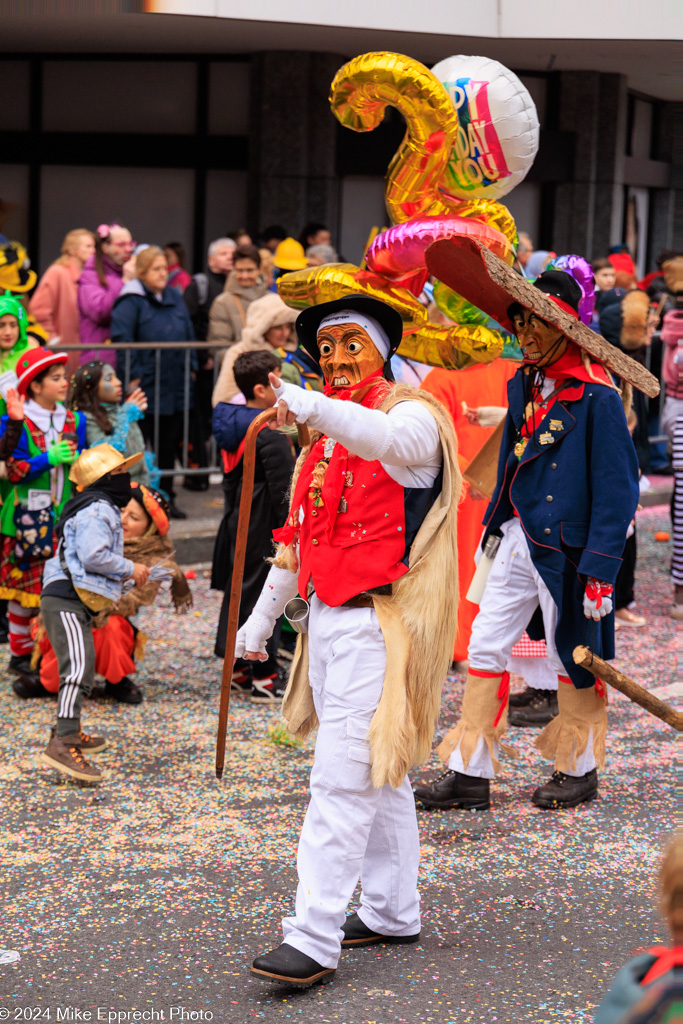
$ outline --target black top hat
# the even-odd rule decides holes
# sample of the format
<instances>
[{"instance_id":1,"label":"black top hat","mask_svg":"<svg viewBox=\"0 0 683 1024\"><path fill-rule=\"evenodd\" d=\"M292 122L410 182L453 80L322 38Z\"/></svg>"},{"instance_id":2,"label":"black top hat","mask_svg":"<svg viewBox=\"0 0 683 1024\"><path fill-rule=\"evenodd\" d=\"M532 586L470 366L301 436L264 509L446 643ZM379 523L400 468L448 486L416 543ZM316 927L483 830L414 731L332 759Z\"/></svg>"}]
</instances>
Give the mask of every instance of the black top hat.
<instances>
[{"instance_id":1,"label":"black top hat","mask_svg":"<svg viewBox=\"0 0 683 1024\"><path fill-rule=\"evenodd\" d=\"M546 294L554 297L564 302L577 312L582 295L581 289L577 281L568 273L561 270L550 269L542 272L534 282L534 286Z\"/></svg>"},{"instance_id":2,"label":"black top hat","mask_svg":"<svg viewBox=\"0 0 683 1024\"><path fill-rule=\"evenodd\" d=\"M299 314L295 324L299 341L312 358L318 363L319 353L317 342L317 331L322 320L336 312L352 310L360 314L369 316L378 322L387 335L390 346L387 362L399 347L403 332L403 323L400 313L384 302L362 294L351 294L335 300L308 307Z\"/></svg>"}]
</instances>

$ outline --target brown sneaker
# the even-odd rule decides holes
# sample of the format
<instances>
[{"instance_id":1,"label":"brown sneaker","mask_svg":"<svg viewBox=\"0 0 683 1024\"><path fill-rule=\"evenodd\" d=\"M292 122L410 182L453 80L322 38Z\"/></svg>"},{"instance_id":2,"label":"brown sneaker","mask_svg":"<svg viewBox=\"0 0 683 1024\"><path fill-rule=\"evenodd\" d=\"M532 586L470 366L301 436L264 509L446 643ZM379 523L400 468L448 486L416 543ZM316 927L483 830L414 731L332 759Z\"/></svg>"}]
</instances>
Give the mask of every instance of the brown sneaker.
<instances>
[{"instance_id":1,"label":"brown sneaker","mask_svg":"<svg viewBox=\"0 0 683 1024\"><path fill-rule=\"evenodd\" d=\"M87 734L81 730L78 735L79 739L79 745L82 750L86 750L91 754L100 752L106 748L107 742L104 737L94 736ZM56 734L56 727L53 726L51 730L51 740Z\"/></svg>"},{"instance_id":2,"label":"brown sneaker","mask_svg":"<svg viewBox=\"0 0 683 1024\"><path fill-rule=\"evenodd\" d=\"M60 737L55 733L51 736L48 746L41 754L41 759L44 763L62 773L83 781L94 783L102 782L102 773L87 762L81 750L81 734L72 734Z\"/></svg>"}]
</instances>

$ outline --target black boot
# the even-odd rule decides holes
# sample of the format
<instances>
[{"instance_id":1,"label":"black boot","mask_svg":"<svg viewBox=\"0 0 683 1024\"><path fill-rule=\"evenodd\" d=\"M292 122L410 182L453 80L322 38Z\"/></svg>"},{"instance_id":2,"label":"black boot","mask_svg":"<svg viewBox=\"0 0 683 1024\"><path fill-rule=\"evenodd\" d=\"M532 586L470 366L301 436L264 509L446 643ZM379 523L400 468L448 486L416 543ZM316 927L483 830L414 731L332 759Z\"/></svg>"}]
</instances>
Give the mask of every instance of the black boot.
<instances>
[{"instance_id":1,"label":"black boot","mask_svg":"<svg viewBox=\"0 0 683 1024\"><path fill-rule=\"evenodd\" d=\"M33 688L40 685L40 674L38 670L31 667L31 656L23 656L11 655L8 666L8 670L21 678L26 683L28 687Z\"/></svg>"},{"instance_id":2,"label":"black boot","mask_svg":"<svg viewBox=\"0 0 683 1024\"><path fill-rule=\"evenodd\" d=\"M331 980L336 969L323 967L313 959L290 945L283 943L279 947L267 953L257 957L252 964L251 973L263 980L272 980L298 988L307 988L316 983L325 980Z\"/></svg>"},{"instance_id":3,"label":"black boot","mask_svg":"<svg viewBox=\"0 0 683 1024\"><path fill-rule=\"evenodd\" d=\"M533 695L526 705L513 707L509 712L508 719L510 725L521 727L534 727L548 724L559 712L557 692L552 690L532 690Z\"/></svg>"},{"instance_id":4,"label":"black boot","mask_svg":"<svg viewBox=\"0 0 683 1024\"><path fill-rule=\"evenodd\" d=\"M123 677L121 681L115 684L105 680L105 696L109 697L118 702L130 704L140 704L143 700L143 693L136 683L127 677Z\"/></svg>"},{"instance_id":5,"label":"black boot","mask_svg":"<svg viewBox=\"0 0 683 1024\"><path fill-rule=\"evenodd\" d=\"M378 944L396 945L413 944L419 941L420 933L408 936L385 936L374 932L363 923L356 912L347 917L342 927L344 937L341 944L343 948L357 947Z\"/></svg>"},{"instance_id":6,"label":"black boot","mask_svg":"<svg viewBox=\"0 0 683 1024\"><path fill-rule=\"evenodd\" d=\"M415 798L427 808L444 809L460 808L465 809L486 810L490 809L490 787L489 780L470 776L448 769L431 784L417 785L413 787Z\"/></svg>"},{"instance_id":7,"label":"black boot","mask_svg":"<svg viewBox=\"0 0 683 1024\"><path fill-rule=\"evenodd\" d=\"M545 692L532 687L526 686L524 690L520 693L511 694L509 698L509 706L510 708L527 706L537 694Z\"/></svg>"},{"instance_id":8,"label":"black boot","mask_svg":"<svg viewBox=\"0 0 683 1024\"><path fill-rule=\"evenodd\" d=\"M171 499L169 506L169 513L171 519L182 520L187 520L187 514L176 506L174 499Z\"/></svg>"},{"instance_id":9,"label":"black boot","mask_svg":"<svg viewBox=\"0 0 683 1024\"><path fill-rule=\"evenodd\" d=\"M532 802L541 809L559 809L576 806L583 802L590 802L598 797L598 782L597 769L593 770L580 777L570 776L556 770L549 781L536 789L532 797Z\"/></svg>"},{"instance_id":10,"label":"black boot","mask_svg":"<svg viewBox=\"0 0 683 1024\"><path fill-rule=\"evenodd\" d=\"M30 677L26 675L20 676L13 680L12 684L12 688L15 694L23 699L40 698L55 696L43 686L40 680L39 672L33 672Z\"/></svg>"}]
</instances>

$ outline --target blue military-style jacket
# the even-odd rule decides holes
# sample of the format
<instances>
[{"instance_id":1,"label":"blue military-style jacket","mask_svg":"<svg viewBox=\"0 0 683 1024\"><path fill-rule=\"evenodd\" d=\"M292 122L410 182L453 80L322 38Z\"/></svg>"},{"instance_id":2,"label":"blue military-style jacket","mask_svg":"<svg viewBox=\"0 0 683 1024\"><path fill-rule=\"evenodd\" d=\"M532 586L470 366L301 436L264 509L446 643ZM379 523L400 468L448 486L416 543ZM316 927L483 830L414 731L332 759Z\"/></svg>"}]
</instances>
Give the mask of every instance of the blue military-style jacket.
<instances>
[{"instance_id":1,"label":"blue military-style jacket","mask_svg":"<svg viewBox=\"0 0 683 1024\"><path fill-rule=\"evenodd\" d=\"M637 508L639 493L637 458L618 392L602 384L569 380L529 440L520 461L513 453L525 415L524 371L521 367L507 385L509 404L500 451L496 489L486 512L484 541L517 513L528 541L532 560L558 607L555 646L569 676L578 688L595 685L594 675L573 663L573 648L583 643L604 659L614 658L614 612L595 623L584 616L583 597L588 576L614 584L621 562L627 530ZM538 615L528 629L532 638L539 638Z\"/></svg>"}]
</instances>

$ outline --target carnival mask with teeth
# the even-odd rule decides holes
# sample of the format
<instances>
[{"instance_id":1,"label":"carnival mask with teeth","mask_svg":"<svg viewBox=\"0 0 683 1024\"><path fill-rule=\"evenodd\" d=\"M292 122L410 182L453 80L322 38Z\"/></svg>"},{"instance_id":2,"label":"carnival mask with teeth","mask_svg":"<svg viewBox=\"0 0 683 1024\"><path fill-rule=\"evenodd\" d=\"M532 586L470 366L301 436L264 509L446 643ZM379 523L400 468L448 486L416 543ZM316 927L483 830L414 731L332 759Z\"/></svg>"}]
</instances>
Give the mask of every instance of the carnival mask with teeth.
<instances>
[{"instance_id":1,"label":"carnival mask with teeth","mask_svg":"<svg viewBox=\"0 0 683 1024\"><path fill-rule=\"evenodd\" d=\"M365 330L355 323L341 323L336 325L325 326L318 334L319 362L327 384L336 387L355 387L362 381L384 365L384 357Z\"/></svg>"}]
</instances>

